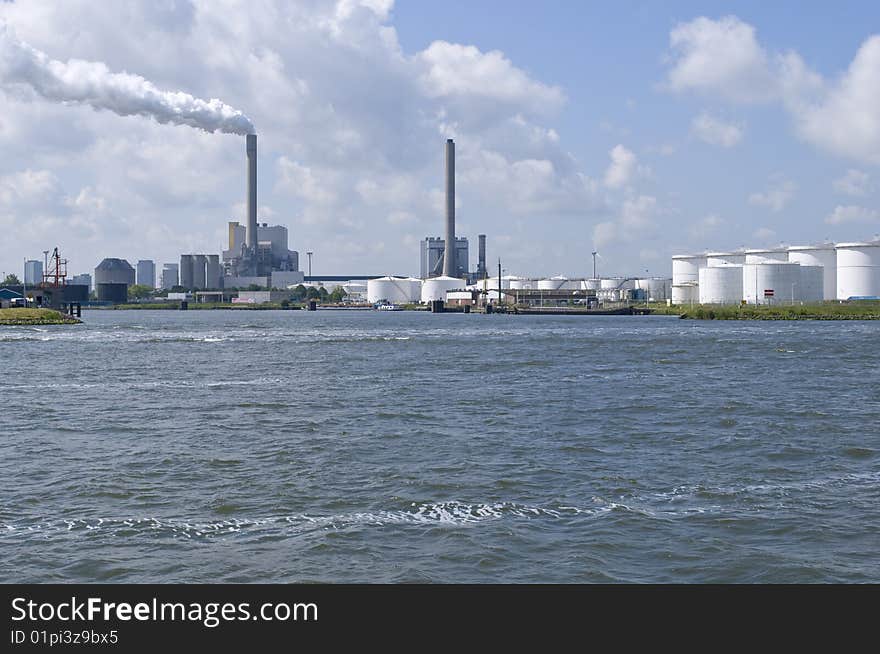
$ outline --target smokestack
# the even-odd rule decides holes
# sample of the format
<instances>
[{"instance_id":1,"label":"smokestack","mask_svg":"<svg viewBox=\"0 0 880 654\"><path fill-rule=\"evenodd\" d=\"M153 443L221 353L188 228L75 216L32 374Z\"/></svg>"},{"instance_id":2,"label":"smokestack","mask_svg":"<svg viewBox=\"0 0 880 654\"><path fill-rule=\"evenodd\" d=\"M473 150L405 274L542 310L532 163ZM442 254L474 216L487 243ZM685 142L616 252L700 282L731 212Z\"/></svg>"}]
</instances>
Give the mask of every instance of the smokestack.
<instances>
[{"instance_id":1,"label":"smokestack","mask_svg":"<svg viewBox=\"0 0 880 654\"><path fill-rule=\"evenodd\" d=\"M254 257L256 257L257 247L257 138L256 134L247 134L246 139L247 165L247 213L246 236L246 244L248 249Z\"/></svg>"},{"instance_id":2,"label":"smokestack","mask_svg":"<svg viewBox=\"0 0 880 654\"><path fill-rule=\"evenodd\" d=\"M479 244L478 249L478 264L477 271L479 279L484 279L487 277L486 258L486 234L483 234L478 235Z\"/></svg>"},{"instance_id":3,"label":"smokestack","mask_svg":"<svg viewBox=\"0 0 880 654\"><path fill-rule=\"evenodd\" d=\"M443 272L444 276L455 277L457 272L455 249L455 147L452 139L447 139L445 152L446 158L446 231Z\"/></svg>"}]
</instances>

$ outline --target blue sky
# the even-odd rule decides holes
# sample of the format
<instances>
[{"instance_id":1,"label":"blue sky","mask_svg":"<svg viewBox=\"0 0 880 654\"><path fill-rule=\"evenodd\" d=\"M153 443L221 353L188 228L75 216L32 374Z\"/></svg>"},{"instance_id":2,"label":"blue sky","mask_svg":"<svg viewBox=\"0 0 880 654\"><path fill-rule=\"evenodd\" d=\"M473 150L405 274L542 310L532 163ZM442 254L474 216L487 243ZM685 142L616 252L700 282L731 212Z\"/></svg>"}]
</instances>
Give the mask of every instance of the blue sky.
<instances>
[{"instance_id":1,"label":"blue sky","mask_svg":"<svg viewBox=\"0 0 880 654\"><path fill-rule=\"evenodd\" d=\"M108 71L135 73L164 89L221 99L253 118L260 136L261 219L288 225L293 249L315 251L315 269L410 274L418 271L418 238L442 233L442 146L448 135L458 144L459 232L471 238L475 255L477 233L489 234L489 259L502 258L511 273L587 275L593 248L601 252L603 272L669 274L672 253L788 243L863 240L879 232L880 115L880 14L877 3L652 2L648 3L338 1L232 3L222 13L210 2L176 3L173 8L135 1L101 6L75 0L68 3L20 2L0 6L0 21L14 37L63 62L73 59L104 63ZM0 227L21 229L19 247L0 250L0 269L13 269L22 250L31 257L60 244L77 272L90 270L106 255L174 261L182 251L220 252L227 219L241 217L243 197L242 144L229 134L213 134L45 98L0 64L0 141L8 155L0 165Z\"/></svg>"}]
</instances>

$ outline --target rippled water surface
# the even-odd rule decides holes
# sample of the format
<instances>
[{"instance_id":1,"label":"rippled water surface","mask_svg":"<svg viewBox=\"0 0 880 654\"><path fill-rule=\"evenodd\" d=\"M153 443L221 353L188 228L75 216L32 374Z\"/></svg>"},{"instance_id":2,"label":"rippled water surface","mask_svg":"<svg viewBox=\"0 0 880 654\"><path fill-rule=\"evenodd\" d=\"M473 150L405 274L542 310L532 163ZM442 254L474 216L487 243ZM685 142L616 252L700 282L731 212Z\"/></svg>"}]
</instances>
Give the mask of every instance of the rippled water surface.
<instances>
[{"instance_id":1,"label":"rippled water surface","mask_svg":"<svg viewBox=\"0 0 880 654\"><path fill-rule=\"evenodd\" d=\"M365 312L91 311L79 327L1 328L3 422L0 426L0 582L240 582L880 582L880 322L696 322L657 317L539 317Z\"/></svg>"}]
</instances>

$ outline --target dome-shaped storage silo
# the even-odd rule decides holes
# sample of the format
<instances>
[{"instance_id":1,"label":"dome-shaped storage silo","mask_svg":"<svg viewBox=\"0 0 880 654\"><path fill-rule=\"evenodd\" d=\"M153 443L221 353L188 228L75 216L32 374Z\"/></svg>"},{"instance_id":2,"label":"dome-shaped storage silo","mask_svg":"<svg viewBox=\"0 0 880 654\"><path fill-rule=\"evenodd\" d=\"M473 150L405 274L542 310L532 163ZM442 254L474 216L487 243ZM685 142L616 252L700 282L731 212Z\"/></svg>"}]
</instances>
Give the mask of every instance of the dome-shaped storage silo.
<instances>
[{"instance_id":1,"label":"dome-shaped storage silo","mask_svg":"<svg viewBox=\"0 0 880 654\"><path fill-rule=\"evenodd\" d=\"M698 295L700 304L719 304L726 305L739 304L743 297L743 268L739 265L721 265L699 269L699 286Z\"/></svg>"},{"instance_id":2,"label":"dome-shaped storage silo","mask_svg":"<svg viewBox=\"0 0 880 654\"><path fill-rule=\"evenodd\" d=\"M367 301L373 303L384 301L395 303L405 303L412 302L412 284L408 278L388 277L367 280Z\"/></svg>"},{"instance_id":3,"label":"dome-shaped storage silo","mask_svg":"<svg viewBox=\"0 0 880 654\"><path fill-rule=\"evenodd\" d=\"M745 258L744 263L754 264L758 263L789 262L788 248L772 248L770 249L749 249L745 250Z\"/></svg>"},{"instance_id":4,"label":"dome-shaped storage silo","mask_svg":"<svg viewBox=\"0 0 880 654\"><path fill-rule=\"evenodd\" d=\"M672 286L679 286L690 282L697 283L699 268L707 266L707 259L706 255L676 255L672 257L672 270L673 268Z\"/></svg>"},{"instance_id":5,"label":"dome-shaped storage silo","mask_svg":"<svg viewBox=\"0 0 880 654\"><path fill-rule=\"evenodd\" d=\"M880 297L880 241L870 243L841 243L836 245L837 259L837 299L843 300L855 297Z\"/></svg>"},{"instance_id":6,"label":"dome-shaped storage silo","mask_svg":"<svg viewBox=\"0 0 880 654\"><path fill-rule=\"evenodd\" d=\"M116 284L135 285L135 270L126 260L117 258L104 258L95 269L94 284Z\"/></svg>"},{"instance_id":7,"label":"dome-shaped storage silo","mask_svg":"<svg viewBox=\"0 0 880 654\"><path fill-rule=\"evenodd\" d=\"M467 286L465 280L446 276L440 276L427 279L423 282L421 289L421 302L426 303L437 300L446 300L446 295L447 291L462 290Z\"/></svg>"},{"instance_id":8,"label":"dome-shaped storage silo","mask_svg":"<svg viewBox=\"0 0 880 654\"><path fill-rule=\"evenodd\" d=\"M671 291L672 304L679 305L695 304L699 302L699 286L697 281L673 284Z\"/></svg>"},{"instance_id":9,"label":"dome-shaped storage silo","mask_svg":"<svg viewBox=\"0 0 880 654\"><path fill-rule=\"evenodd\" d=\"M823 276L823 300L833 300L837 298L837 255L834 245L828 244L810 246L793 246L788 249L788 261L798 263L802 266L820 266L824 267Z\"/></svg>"},{"instance_id":10,"label":"dome-shaped storage silo","mask_svg":"<svg viewBox=\"0 0 880 654\"><path fill-rule=\"evenodd\" d=\"M795 301L812 302L820 302L823 300L824 292L823 284L825 268L822 266L815 266L799 264L800 268L800 281L795 290Z\"/></svg>"},{"instance_id":11,"label":"dome-shaped storage silo","mask_svg":"<svg viewBox=\"0 0 880 654\"><path fill-rule=\"evenodd\" d=\"M743 268L743 297L749 304L779 304L787 302L793 297L797 300L798 285L800 284L800 266L796 263L778 262L768 263L745 264Z\"/></svg>"}]
</instances>

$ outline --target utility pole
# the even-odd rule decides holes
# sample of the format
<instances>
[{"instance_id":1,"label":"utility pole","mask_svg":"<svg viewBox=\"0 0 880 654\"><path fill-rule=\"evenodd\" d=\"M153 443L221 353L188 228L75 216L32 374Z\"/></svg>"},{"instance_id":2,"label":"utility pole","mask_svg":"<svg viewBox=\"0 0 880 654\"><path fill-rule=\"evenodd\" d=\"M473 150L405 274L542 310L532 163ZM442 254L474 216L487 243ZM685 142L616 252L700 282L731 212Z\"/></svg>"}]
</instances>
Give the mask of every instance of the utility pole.
<instances>
[{"instance_id":1,"label":"utility pole","mask_svg":"<svg viewBox=\"0 0 880 654\"><path fill-rule=\"evenodd\" d=\"M499 283L498 290L498 301L500 306L502 295L501 296L502 275L502 271L501 260L499 257L498 264L498 279Z\"/></svg>"}]
</instances>

